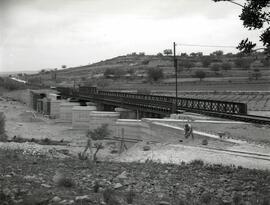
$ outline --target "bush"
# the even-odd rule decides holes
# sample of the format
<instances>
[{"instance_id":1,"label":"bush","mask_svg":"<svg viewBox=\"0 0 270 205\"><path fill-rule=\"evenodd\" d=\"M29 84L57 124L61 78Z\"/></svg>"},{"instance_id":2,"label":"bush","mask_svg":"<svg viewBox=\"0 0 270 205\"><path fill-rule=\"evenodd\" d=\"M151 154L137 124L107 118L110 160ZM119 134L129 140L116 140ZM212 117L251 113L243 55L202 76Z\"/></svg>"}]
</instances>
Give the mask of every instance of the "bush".
<instances>
[{"instance_id":1,"label":"bush","mask_svg":"<svg viewBox=\"0 0 270 205\"><path fill-rule=\"evenodd\" d=\"M269 67L270 65L270 59L264 59L261 61L262 63L265 67Z\"/></svg>"},{"instance_id":2,"label":"bush","mask_svg":"<svg viewBox=\"0 0 270 205\"><path fill-rule=\"evenodd\" d=\"M50 139L49 138L45 138L41 140L42 144L49 145L52 143Z\"/></svg>"},{"instance_id":3,"label":"bush","mask_svg":"<svg viewBox=\"0 0 270 205\"><path fill-rule=\"evenodd\" d=\"M75 185L74 181L70 178L66 177L62 177L58 179L60 180L57 181L57 185L60 187L64 187L68 188L76 186Z\"/></svg>"},{"instance_id":4,"label":"bush","mask_svg":"<svg viewBox=\"0 0 270 205\"><path fill-rule=\"evenodd\" d=\"M202 145L208 145L208 140L207 139L203 139L202 141Z\"/></svg>"},{"instance_id":5,"label":"bush","mask_svg":"<svg viewBox=\"0 0 270 205\"><path fill-rule=\"evenodd\" d=\"M220 68L220 64L218 63L213 63L213 65L212 63L210 67L211 69L211 70L215 72L219 71Z\"/></svg>"},{"instance_id":6,"label":"bush","mask_svg":"<svg viewBox=\"0 0 270 205\"><path fill-rule=\"evenodd\" d=\"M202 61L203 68L204 67L206 68L209 67L212 61L210 61L212 60L208 58L204 58Z\"/></svg>"},{"instance_id":7,"label":"bush","mask_svg":"<svg viewBox=\"0 0 270 205\"><path fill-rule=\"evenodd\" d=\"M237 58L235 61L235 65L240 68L247 69L249 69L251 65L252 61L251 59L241 58Z\"/></svg>"},{"instance_id":8,"label":"bush","mask_svg":"<svg viewBox=\"0 0 270 205\"><path fill-rule=\"evenodd\" d=\"M162 69L160 68L151 68L149 69L148 69L147 73L149 80L157 82L155 81L157 81L164 78L164 74Z\"/></svg>"},{"instance_id":9,"label":"bush","mask_svg":"<svg viewBox=\"0 0 270 205\"><path fill-rule=\"evenodd\" d=\"M206 77L206 73L205 72L201 70L197 70L195 73L195 77L200 79L200 81L204 78Z\"/></svg>"},{"instance_id":10,"label":"bush","mask_svg":"<svg viewBox=\"0 0 270 205\"><path fill-rule=\"evenodd\" d=\"M179 68L185 68L189 69L196 66L195 65L193 62L187 60L183 60L179 62L178 65Z\"/></svg>"},{"instance_id":11,"label":"bush","mask_svg":"<svg viewBox=\"0 0 270 205\"><path fill-rule=\"evenodd\" d=\"M203 166L204 164L205 163L201 160L192 160L190 163L190 165L197 166Z\"/></svg>"},{"instance_id":12,"label":"bush","mask_svg":"<svg viewBox=\"0 0 270 205\"><path fill-rule=\"evenodd\" d=\"M232 68L232 64L228 62L225 62L221 64L221 68L224 70L231 70Z\"/></svg>"},{"instance_id":13,"label":"bush","mask_svg":"<svg viewBox=\"0 0 270 205\"><path fill-rule=\"evenodd\" d=\"M123 69L117 68L107 68L104 73L104 76L107 78L119 78L127 73L127 71Z\"/></svg>"},{"instance_id":14,"label":"bush","mask_svg":"<svg viewBox=\"0 0 270 205\"><path fill-rule=\"evenodd\" d=\"M5 134L5 116L3 112L0 112L0 137L3 136L4 138Z\"/></svg>"},{"instance_id":15,"label":"bush","mask_svg":"<svg viewBox=\"0 0 270 205\"><path fill-rule=\"evenodd\" d=\"M104 140L107 136L108 138L110 134L110 130L108 128L108 124L102 124L101 126L97 128L92 131L93 130L88 130L87 135L88 138L89 136L92 140L96 141L94 140Z\"/></svg>"},{"instance_id":16,"label":"bush","mask_svg":"<svg viewBox=\"0 0 270 205\"><path fill-rule=\"evenodd\" d=\"M148 65L150 61L151 60L144 60L140 63L143 65Z\"/></svg>"}]
</instances>

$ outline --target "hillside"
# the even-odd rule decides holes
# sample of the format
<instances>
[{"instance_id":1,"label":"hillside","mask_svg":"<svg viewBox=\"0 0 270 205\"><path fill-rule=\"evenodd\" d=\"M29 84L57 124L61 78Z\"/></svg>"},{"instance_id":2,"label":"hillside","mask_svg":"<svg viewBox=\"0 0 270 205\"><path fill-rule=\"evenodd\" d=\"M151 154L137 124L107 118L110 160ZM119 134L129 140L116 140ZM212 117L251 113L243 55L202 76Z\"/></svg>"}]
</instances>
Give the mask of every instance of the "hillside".
<instances>
[{"instance_id":1,"label":"hillside","mask_svg":"<svg viewBox=\"0 0 270 205\"><path fill-rule=\"evenodd\" d=\"M83 85L91 85L104 88L108 87L118 89L125 86L131 83L131 87L136 88L141 85L149 83L153 84L172 85L175 83L175 69L173 65L173 56L132 54L131 55L121 56L99 62L94 64L57 70L41 70L38 74L22 76L21 77L35 84L58 85L70 86ZM228 54L219 56L215 55L205 56L177 56L178 64L178 80L183 86L196 83L204 85L209 84L226 84L231 83L244 84L261 84L268 85L270 81L270 60L261 54L246 56ZM160 70L163 74L162 78L152 79L149 80L148 74L149 70ZM201 71L204 73L202 77L200 75Z\"/></svg>"}]
</instances>

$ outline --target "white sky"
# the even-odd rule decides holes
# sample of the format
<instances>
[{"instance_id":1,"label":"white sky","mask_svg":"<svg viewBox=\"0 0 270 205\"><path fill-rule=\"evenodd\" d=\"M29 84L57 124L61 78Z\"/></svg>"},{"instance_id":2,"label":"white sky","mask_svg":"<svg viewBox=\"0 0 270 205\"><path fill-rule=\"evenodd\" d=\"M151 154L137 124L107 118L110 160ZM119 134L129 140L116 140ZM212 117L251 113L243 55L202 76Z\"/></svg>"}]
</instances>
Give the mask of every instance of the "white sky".
<instances>
[{"instance_id":1,"label":"white sky","mask_svg":"<svg viewBox=\"0 0 270 205\"><path fill-rule=\"evenodd\" d=\"M120 55L125 55L132 52L144 52L148 54L156 54L168 48L172 48L173 41L179 43L217 45L236 45L244 38L248 37L256 42L258 41L258 31L250 31L244 28L238 16L241 12L241 8L226 2L215 3L211 0L0 0L0 72L37 70L53 68L61 68L61 65L74 66L84 65ZM204 48L177 46L177 53L185 52L189 53L201 51L207 54L219 48ZM236 49L228 49L220 48L226 52L236 52Z\"/></svg>"}]
</instances>

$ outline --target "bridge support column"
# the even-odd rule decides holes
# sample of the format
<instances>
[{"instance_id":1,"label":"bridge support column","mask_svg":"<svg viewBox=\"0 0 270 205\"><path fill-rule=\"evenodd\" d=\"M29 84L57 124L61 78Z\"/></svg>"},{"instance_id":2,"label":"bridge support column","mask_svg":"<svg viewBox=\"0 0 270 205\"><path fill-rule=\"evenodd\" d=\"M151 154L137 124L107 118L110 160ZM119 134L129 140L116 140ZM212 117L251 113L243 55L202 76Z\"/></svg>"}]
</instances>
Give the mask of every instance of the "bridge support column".
<instances>
[{"instance_id":1,"label":"bridge support column","mask_svg":"<svg viewBox=\"0 0 270 205\"><path fill-rule=\"evenodd\" d=\"M116 110L115 111L120 113L120 119L135 119L137 118L136 114L137 115L136 111L131 110L118 107L114 109Z\"/></svg>"}]
</instances>

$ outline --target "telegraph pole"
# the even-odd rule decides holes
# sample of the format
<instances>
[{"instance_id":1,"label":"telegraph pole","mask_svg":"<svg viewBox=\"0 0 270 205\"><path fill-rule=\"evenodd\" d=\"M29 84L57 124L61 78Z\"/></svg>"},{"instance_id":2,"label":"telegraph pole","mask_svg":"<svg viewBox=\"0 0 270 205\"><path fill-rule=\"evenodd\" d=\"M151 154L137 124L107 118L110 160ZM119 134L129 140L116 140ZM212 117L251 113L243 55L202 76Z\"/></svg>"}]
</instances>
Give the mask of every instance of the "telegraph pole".
<instances>
[{"instance_id":1,"label":"telegraph pole","mask_svg":"<svg viewBox=\"0 0 270 205\"><path fill-rule=\"evenodd\" d=\"M173 58L175 70L175 95L176 99L175 106L175 113L177 109L178 99L178 83L177 76L178 78L177 73L177 66L176 51L176 44L177 43L173 42Z\"/></svg>"}]
</instances>

